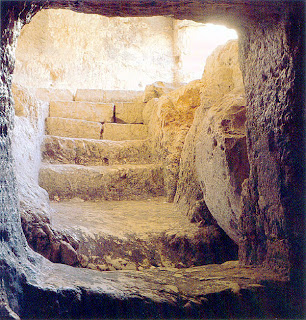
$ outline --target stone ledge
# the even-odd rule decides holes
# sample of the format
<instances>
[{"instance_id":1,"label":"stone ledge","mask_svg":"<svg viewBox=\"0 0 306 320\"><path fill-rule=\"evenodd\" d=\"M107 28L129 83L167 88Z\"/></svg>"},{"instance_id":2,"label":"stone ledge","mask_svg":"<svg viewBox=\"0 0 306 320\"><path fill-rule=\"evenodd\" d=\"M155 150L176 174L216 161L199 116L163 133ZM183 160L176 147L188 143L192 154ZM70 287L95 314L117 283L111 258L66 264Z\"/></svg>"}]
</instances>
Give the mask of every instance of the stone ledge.
<instances>
[{"instance_id":1,"label":"stone ledge","mask_svg":"<svg viewBox=\"0 0 306 320\"><path fill-rule=\"evenodd\" d=\"M150 147L147 140L112 141L108 140L101 140L63 137L53 136L45 136L43 143L41 147L43 160L52 163L64 163L88 165L108 165L134 163L152 163L153 160Z\"/></svg>"},{"instance_id":2,"label":"stone ledge","mask_svg":"<svg viewBox=\"0 0 306 320\"><path fill-rule=\"evenodd\" d=\"M172 318L176 317L189 318L276 318L297 318L299 311L294 308L295 298L291 296L286 288L286 279L278 279L275 275L252 268L240 267L237 261L232 261L219 265L209 265L185 269L167 268L155 268L144 272L126 271L101 272L75 268L58 264L54 264L44 261L40 266L40 273L35 275L35 279L27 280L24 285L24 294L23 316L28 317L65 318L70 317L153 318Z\"/></svg>"},{"instance_id":3,"label":"stone ledge","mask_svg":"<svg viewBox=\"0 0 306 320\"><path fill-rule=\"evenodd\" d=\"M100 139L101 136L102 124L98 122L86 121L84 120L70 119L55 117L48 117L46 120L46 134L50 135L75 138Z\"/></svg>"},{"instance_id":4,"label":"stone ledge","mask_svg":"<svg viewBox=\"0 0 306 320\"><path fill-rule=\"evenodd\" d=\"M56 164L45 164L40 168L39 179L39 185L48 192L51 199L68 199L78 197L85 200L92 199L119 200L131 200L144 199L156 196L163 196L163 171L160 164L137 165L131 165L131 164L111 166L86 166L67 164L62 165Z\"/></svg>"},{"instance_id":5,"label":"stone ledge","mask_svg":"<svg viewBox=\"0 0 306 320\"><path fill-rule=\"evenodd\" d=\"M114 110L114 105L111 103L106 104L106 103L76 102L78 101L51 101L50 106L49 117L57 117L75 119L90 121L99 122L113 122Z\"/></svg>"},{"instance_id":6,"label":"stone ledge","mask_svg":"<svg viewBox=\"0 0 306 320\"><path fill-rule=\"evenodd\" d=\"M78 89L76 92L75 97L75 101L81 101L102 102L106 103L123 102L131 102L133 101L142 94L142 91L126 90L111 90L91 89Z\"/></svg>"},{"instance_id":7,"label":"stone ledge","mask_svg":"<svg viewBox=\"0 0 306 320\"><path fill-rule=\"evenodd\" d=\"M102 139L107 140L119 141L128 140L143 140L148 138L148 127L147 125L139 124L125 124L109 123L105 123L103 126L103 130Z\"/></svg>"}]
</instances>

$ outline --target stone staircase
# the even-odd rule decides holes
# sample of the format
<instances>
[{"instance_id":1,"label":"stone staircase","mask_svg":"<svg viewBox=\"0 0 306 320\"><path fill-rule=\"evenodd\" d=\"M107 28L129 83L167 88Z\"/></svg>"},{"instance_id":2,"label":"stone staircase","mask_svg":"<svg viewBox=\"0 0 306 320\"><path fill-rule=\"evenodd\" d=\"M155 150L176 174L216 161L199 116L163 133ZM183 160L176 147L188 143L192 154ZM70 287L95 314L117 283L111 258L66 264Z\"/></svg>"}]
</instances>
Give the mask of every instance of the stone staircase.
<instances>
[{"instance_id":1,"label":"stone staircase","mask_svg":"<svg viewBox=\"0 0 306 320\"><path fill-rule=\"evenodd\" d=\"M134 101L139 92L135 91L89 90L77 90L73 101L59 101L54 99L50 101L49 116L46 120L46 134L42 146L43 163L39 175L39 183L49 194L50 199L60 200L78 197L85 200L131 200L146 199L164 195L162 165L154 162L148 141L148 127L142 123L142 109Z\"/></svg>"}]
</instances>

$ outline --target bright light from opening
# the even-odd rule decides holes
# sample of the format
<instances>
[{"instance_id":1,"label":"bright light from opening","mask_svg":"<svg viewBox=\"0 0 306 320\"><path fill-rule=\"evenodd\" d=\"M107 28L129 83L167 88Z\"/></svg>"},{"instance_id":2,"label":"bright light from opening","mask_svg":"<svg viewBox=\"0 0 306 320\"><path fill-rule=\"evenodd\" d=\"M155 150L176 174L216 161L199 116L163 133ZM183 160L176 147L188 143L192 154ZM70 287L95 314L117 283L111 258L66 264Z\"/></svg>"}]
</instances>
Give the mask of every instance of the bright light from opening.
<instances>
[{"instance_id":1,"label":"bright light from opening","mask_svg":"<svg viewBox=\"0 0 306 320\"><path fill-rule=\"evenodd\" d=\"M210 24L202 24L184 20L177 23L177 52L179 57L178 76L179 82L188 82L195 79L201 79L207 57L213 52L216 47L223 44L232 39L237 39L238 36L235 30L226 28L225 26Z\"/></svg>"}]
</instances>

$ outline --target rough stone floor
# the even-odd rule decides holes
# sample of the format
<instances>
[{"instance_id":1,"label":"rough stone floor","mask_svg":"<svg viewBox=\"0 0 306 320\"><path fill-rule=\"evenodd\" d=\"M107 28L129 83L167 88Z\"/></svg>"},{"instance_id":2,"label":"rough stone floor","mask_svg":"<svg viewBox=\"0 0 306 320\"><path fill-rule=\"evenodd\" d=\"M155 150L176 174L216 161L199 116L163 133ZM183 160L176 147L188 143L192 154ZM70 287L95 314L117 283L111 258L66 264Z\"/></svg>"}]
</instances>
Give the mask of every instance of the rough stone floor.
<instances>
[{"instance_id":1,"label":"rough stone floor","mask_svg":"<svg viewBox=\"0 0 306 320\"><path fill-rule=\"evenodd\" d=\"M262 319L281 318L297 318L298 312L294 307L294 294L289 292L287 279L279 279L274 273L250 267L240 267L238 261L229 261L222 263L187 267L189 260L182 263L182 256L192 249L191 245L177 251L177 245L171 248L171 241L166 241L167 235L171 239L178 237L191 240L199 230L199 226L188 222L185 216L178 214L173 205L166 202L164 197L149 200L137 201L86 201L76 198L59 202L52 201L53 212L51 218L53 226L61 229L80 241L80 251L87 259L85 269L46 262L41 266L42 278L38 281L40 290L31 292L31 297L26 303L30 314L45 315L49 318L56 314L65 318L84 319L81 317L98 319L105 318L135 319L164 318L222 319L227 318L235 319L242 318ZM56 287L56 294L61 296L60 302L51 300ZM152 251L159 251L155 256L155 265ZM59 303L56 313L52 306ZM50 300L40 302L45 295ZM42 291L52 292L41 296ZM172 255L176 255L180 258L176 261Z\"/></svg>"},{"instance_id":2,"label":"rough stone floor","mask_svg":"<svg viewBox=\"0 0 306 320\"><path fill-rule=\"evenodd\" d=\"M58 202L54 201L51 204L53 211L51 218L51 222L54 228L62 231L75 239L79 244L78 252L82 255L81 263L83 267L104 271L115 270L139 270L157 267L188 267L192 265L198 265L217 260L212 255L212 249L200 251L205 245L199 224L190 222L186 216L179 213L171 203L167 203L164 197L156 197L148 200L98 201L87 201L77 198ZM220 261L225 262L225 257L220 257Z\"/></svg>"}]
</instances>

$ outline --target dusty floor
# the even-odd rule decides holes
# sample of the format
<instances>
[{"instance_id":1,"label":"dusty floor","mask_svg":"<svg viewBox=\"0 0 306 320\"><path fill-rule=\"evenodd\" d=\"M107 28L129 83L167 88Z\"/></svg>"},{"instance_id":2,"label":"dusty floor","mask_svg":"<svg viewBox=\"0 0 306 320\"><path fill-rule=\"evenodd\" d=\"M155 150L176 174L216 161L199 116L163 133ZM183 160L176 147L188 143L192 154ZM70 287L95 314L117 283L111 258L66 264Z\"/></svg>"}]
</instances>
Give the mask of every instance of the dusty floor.
<instances>
[{"instance_id":1,"label":"dusty floor","mask_svg":"<svg viewBox=\"0 0 306 320\"><path fill-rule=\"evenodd\" d=\"M166 202L165 198L161 197L149 200L137 201L86 201L76 198L70 200L58 202L52 202L51 205L54 211L51 217L51 223L55 229L62 231L75 239L79 245L78 253L82 255L81 266L100 271L125 270L140 270L155 267L188 267L212 263L220 263L237 258L237 248L226 235L218 230L214 226L202 227L195 223L190 223L188 217L176 210L174 204Z\"/></svg>"},{"instance_id":2,"label":"dusty floor","mask_svg":"<svg viewBox=\"0 0 306 320\"><path fill-rule=\"evenodd\" d=\"M132 234L145 239L149 234L160 233L170 231L174 234L188 234L197 232L198 228L197 224L189 222L188 218L177 211L172 203L167 203L165 198L161 197L149 200L137 201L86 201L76 198L69 200L58 202L52 201L51 205L54 210L50 220L55 227L72 230L81 229L89 233L110 235L120 238L125 238Z\"/></svg>"}]
</instances>

